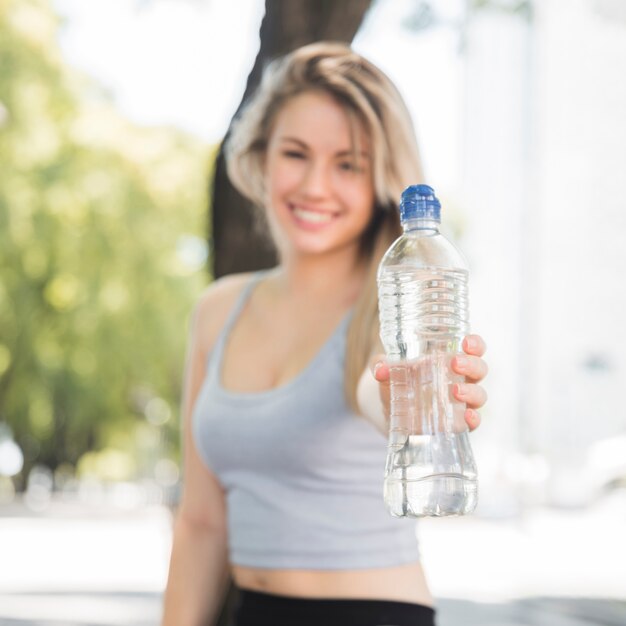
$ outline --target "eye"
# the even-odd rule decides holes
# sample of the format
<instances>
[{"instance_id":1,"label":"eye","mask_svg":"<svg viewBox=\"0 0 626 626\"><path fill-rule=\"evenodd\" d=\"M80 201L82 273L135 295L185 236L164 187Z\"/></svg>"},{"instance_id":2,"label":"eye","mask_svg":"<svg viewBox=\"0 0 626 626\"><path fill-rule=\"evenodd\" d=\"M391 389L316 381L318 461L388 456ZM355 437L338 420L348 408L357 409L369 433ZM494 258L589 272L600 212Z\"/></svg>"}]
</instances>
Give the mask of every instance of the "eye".
<instances>
[{"instance_id":1,"label":"eye","mask_svg":"<svg viewBox=\"0 0 626 626\"><path fill-rule=\"evenodd\" d=\"M363 168L356 163L352 161L343 161L339 163L339 167L342 171L358 173L363 171Z\"/></svg>"},{"instance_id":2,"label":"eye","mask_svg":"<svg viewBox=\"0 0 626 626\"><path fill-rule=\"evenodd\" d=\"M306 156L303 152L295 150L286 150L282 153L285 157L289 158L296 159L304 159Z\"/></svg>"}]
</instances>

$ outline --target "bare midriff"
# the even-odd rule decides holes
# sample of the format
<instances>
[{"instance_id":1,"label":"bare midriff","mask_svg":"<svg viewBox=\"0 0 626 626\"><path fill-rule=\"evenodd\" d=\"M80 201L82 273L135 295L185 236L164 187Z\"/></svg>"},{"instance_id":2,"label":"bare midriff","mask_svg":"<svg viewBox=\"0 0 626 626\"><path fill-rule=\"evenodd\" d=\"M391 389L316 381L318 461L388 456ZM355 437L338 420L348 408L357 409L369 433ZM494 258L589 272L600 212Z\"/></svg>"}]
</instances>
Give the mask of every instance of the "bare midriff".
<instances>
[{"instance_id":1,"label":"bare midriff","mask_svg":"<svg viewBox=\"0 0 626 626\"><path fill-rule=\"evenodd\" d=\"M421 564L416 562L397 566L373 569L343 570L263 569L232 565L233 578L238 587L259 592L298 597L314 598L376 599L409 602L432 607L435 602L429 590Z\"/></svg>"}]
</instances>

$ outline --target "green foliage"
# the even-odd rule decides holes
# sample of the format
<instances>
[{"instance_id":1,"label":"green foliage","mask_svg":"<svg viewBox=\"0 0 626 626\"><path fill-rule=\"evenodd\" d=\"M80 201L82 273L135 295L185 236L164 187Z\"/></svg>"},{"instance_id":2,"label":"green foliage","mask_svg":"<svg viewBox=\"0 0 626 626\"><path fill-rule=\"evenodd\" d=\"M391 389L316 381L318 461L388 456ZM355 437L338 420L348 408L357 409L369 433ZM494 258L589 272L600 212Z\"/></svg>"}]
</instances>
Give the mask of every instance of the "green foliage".
<instances>
[{"instance_id":1,"label":"green foliage","mask_svg":"<svg viewBox=\"0 0 626 626\"><path fill-rule=\"evenodd\" d=\"M87 450L116 446L132 451L137 445L137 433L157 428L159 441L171 455L176 447L176 418L188 319L193 302L207 280L200 267L186 260L179 247L203 236L209 149L174 129L139 128L122 119L98 87L63 64L56 40L58 21L46 0L0 0L0 419L8 422L24 451L28 467L40 462L54 469L64 462L74 465ZM160 397L161 418L146 422L146 407ZM173 413L169 420L163 405Z\"/></svg>"}]
</instances>

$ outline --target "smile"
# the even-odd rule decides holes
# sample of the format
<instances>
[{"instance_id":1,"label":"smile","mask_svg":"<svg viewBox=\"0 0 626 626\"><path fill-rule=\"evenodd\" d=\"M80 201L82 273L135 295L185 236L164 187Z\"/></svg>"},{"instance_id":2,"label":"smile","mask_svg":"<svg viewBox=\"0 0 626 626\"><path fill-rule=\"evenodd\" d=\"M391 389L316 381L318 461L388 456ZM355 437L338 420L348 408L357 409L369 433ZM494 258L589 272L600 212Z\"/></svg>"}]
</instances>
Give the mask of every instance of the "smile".
<instances>
[{"instance_id":1,"label":"smile","mask_svg":"<svg viewBox=\"0 0 626 626\"><path fill-rule=\"evenodd\" d=\"M313 225L322 225L327 224L334 220L339 214L336 213L307 209L297 205L289 204L288 207L298 222Z\"/></svg>"}]
</instances>

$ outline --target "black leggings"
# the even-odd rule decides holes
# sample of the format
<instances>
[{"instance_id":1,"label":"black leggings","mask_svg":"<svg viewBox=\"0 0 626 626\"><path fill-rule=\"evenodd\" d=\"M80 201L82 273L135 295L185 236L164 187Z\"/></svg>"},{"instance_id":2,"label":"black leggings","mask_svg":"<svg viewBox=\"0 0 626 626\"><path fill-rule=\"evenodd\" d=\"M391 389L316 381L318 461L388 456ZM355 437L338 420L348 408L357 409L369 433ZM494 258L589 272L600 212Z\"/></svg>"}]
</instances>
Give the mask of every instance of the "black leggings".
<instances>
[{"instance_id":1,"label":"black leggings","mask_svg":"<svg viewBox=\"0 0 626 626\"><path fill-rule=\"evenodd\" d=\"M320 599L298 598L258 592L244 589L239 589L239 596L235 609L233 626L435 626L435 609L423 605L398 601L347 599Z\"/></svg>"}]
</instances>

